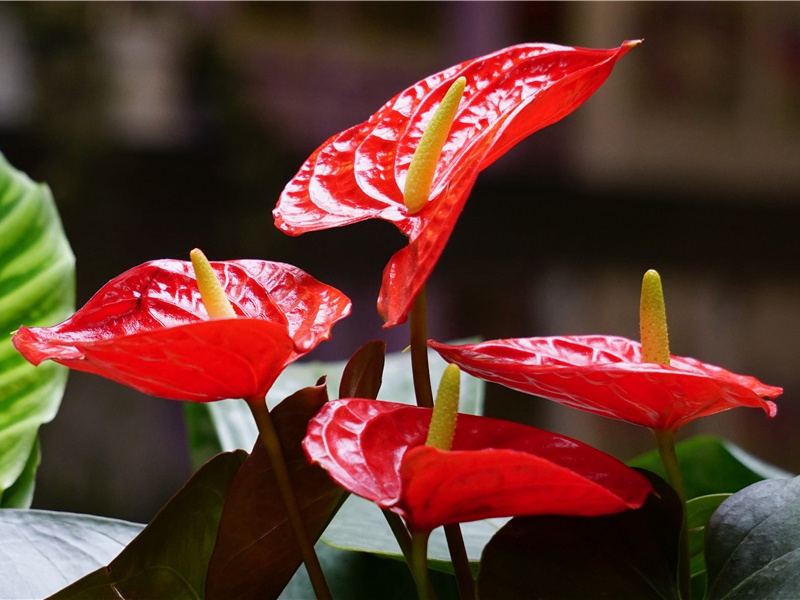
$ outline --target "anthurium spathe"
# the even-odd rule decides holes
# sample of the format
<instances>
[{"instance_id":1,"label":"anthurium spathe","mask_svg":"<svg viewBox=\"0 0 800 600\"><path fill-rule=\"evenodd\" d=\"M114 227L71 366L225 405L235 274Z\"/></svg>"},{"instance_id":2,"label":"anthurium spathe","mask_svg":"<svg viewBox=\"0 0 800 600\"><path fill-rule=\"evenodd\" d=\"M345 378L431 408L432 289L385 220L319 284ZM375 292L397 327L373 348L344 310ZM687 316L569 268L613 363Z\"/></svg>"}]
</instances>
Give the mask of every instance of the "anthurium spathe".
<instances>
[{"instance_id":1,"label":"anthurium spathe","mask_svg":"<svg viewBox=\"0 0 800 600\"><path fill-rule=\"evenodd\" d=\"M405 321L411 304L423 286L441 254L479 172L528 135L563 118L586 100L608 77L616 61L639 42L629 41L614 49L600 50L525 43L460 63L424 79L395 96L366 121L328 139L307 160L285 188L273 213L277 227L291 235L346 225L373 218L391 221L409 238L409 245L394 255L385 269L377 307L389 327ZM411 160L439 104L456 81L463 77L467 81L436 166L427 203L421 208L407 209L403 193Z\"/></svg>"},{"instance_id":2,"label":"anthurium spathe","mask_svg":"<svg viewBox=\"0 0 800 600\"><path fill-rule=\"evenodd\" d=\"M642 352L640 343L621 337L596 335L505 339L467 345L449 345L432 341L428 344L444 358L474 376L592 413L652 428L657 431L675 431L694 419L741 406L761 408L771 418L778 408L771 400L782 394L782 388L765 385L753 377L734 373L692 358L671 355L669 365L642 362Z\"/></svg>"},{"instance_id":3,"label":"anthurium spathe","mask_svg":"<svg viewBox=\"0 0 800 600\"><path fill-rule=\"evenodd\" d=\"M614 513L641 506L652 488L647 480L612 457L569 438L515 423L465 414L458 414L452 450L446 451L425 445L432 409L374 400L343 399L327 403L311 421L303 446L310 460L319 464L344 488L402 516L411 530L430 531L440 525L504 516L552 514L590 516Z\"/></svg>"},{"instance_id":4,"label":"anthurium spathe","mask_svg":"<svg viewBox=\"0 0 800 600\"><path fill-rule=\"evenodd\" d=\"M288 264L255 260L212 261L211 265L237 315L233 318L210 319L200 295L191 262L177 260L157 260L135 267L107 283L74 315L56 326L41 328L21 327L13 337L15 348L34 365L48 359L77 370L98 374L143 392L163 398L203 402L229 398L262 398L284 367L329 337L332 325L350 312L350 300L339 291L319 282L301 270Z\"/></svg>"}]
</instances>

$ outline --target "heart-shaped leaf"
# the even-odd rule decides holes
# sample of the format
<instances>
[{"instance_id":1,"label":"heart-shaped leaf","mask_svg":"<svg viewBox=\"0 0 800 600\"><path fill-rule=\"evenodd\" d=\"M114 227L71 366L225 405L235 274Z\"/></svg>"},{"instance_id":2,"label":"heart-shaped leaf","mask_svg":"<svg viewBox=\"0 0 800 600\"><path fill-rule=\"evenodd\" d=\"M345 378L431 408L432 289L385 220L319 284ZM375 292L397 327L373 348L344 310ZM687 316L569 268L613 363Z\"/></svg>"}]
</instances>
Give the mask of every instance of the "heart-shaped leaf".
<instances>
[{"instance_id":1,"label":"heart-shaped leaf","mask_svg":"<svg viewBox=\"0 0 800 600\"><path fill-rule=\"evenodd\" d=\"M722 503L709 521L706 534L706 557L709 600L726 600L780 598L800 598L800 476L793 479L769 480L756 483L735 494Z\"/></svg>"},{"instance_id":2,"label":"heart-shaped leaf","mask_svg":"<svg viewBox=\"0 0 800 600\"><path fill-rule=\"evenodd\" d=\"M269 458L258 442L252 453L232 483L220 522L218 538L208 569L206 596L210 599L252 599L276 597L286 585L302 562L301 551L296 542ZM344 491L333 483L322 469L308 462L300 446L309 421L327 400L326 386L323 380L319 385L302 390L285 399L271 412L281 445L298 504L305 521L309 537L315 542L343 500Z\"/></svg>"},{"instance_id":3,"label":"heart-shaped leaf","mask_svg":"<svg viewBox=\"0 0 800 600\"><path fill-rule=\"evenodd\" d=\"M24 323L30 325L49 325L65 318L74 309L74 257L67 241L49 187L31 181L27 176L13 168L0 153L0 283L0 377L0 449L0 507L29 507L38 451L35 447L39 425L51 420L57 412L66 382L67 370L55 364L34 368L12 346L10 334Z\"/></svg>"},{"instance_id":4,"label":"heart-shaped leaf","mask_svg":"<svg viewBox=\"0 0 800 600\"><path fill-rule=\"evenodd\" d=\"M551 516L513 518L487 545L482 558L478 580L479 598L507 600L541 598L552 600L574 600L578 598L617 598L674 600L678 597L675 578L682 509L681 503L674 491L661 479L651 475L651 480L659 496L650 496L642 508L611 515L590 518Z\"/></svg>"},{"instance_id":5,"label":"heart-shaped leaf","mask_svg":"<svg viewBox=\"0 0 800 600\"><path fill-rule=\"evenodd\" d=\"M232 481L248 455L243 450L219 455L199 470L156 516L146 528L106 567L102 567L52 596L50 600L93 600L101 598L125 599L152 598L169 598L174 600L202 598L207 568L214 544L224 501Z\"/></svg>"}]
</instances>

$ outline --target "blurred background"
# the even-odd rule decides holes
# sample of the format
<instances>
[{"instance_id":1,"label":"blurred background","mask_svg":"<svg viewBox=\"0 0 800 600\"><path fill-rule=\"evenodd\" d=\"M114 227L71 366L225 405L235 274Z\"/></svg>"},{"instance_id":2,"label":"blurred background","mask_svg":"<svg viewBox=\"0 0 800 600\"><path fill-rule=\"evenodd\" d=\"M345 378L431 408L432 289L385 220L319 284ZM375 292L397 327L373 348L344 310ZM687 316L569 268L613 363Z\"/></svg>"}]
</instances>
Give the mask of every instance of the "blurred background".
<instances>
[{"instance_id":1,"label":"blurred background","mask_svg":"<svg viewBox=\"0 0 800 600\"><path fill-rule=\"evenodd\" d=\"M355 310L308 359L341 360L369 339L384 338L394 352L408 344L405 326L383 331L375 306L383 265L405 240L390 224L377 221L291 239L274 228L270 214L283 187L320 142L361 121L397 92L441 68L509 45L531 41L615 48L625 39L645 38L645 43L624 57L601 89L572 115L524 141L482 174L429 285L430 336L442 340L478 335L488 338L593 333L638 337L638 293L643 271L658 268L664 281L673 353L695 357L785 388L776 420L769 422L760 411L743 409L705 419L682 430L681 438L706 431L723 435L757 456L795 472L800 471L800 372L800 239L800 3L303 2L57 3L0 3L0 149L13 165L51 186L77 259L79 307L109 279L142 262L159 258L186 258L191 247L200 246L211 259L258 258L291 262L351 296ZM72 372L59 416L41 430L43 453L34 506L147 521L191 474L180 403L146 397L96 377ZM652 447L649 431L585 414L489 385L486 413L562 432L626 459Z\"/></svg>"}]
</instances>

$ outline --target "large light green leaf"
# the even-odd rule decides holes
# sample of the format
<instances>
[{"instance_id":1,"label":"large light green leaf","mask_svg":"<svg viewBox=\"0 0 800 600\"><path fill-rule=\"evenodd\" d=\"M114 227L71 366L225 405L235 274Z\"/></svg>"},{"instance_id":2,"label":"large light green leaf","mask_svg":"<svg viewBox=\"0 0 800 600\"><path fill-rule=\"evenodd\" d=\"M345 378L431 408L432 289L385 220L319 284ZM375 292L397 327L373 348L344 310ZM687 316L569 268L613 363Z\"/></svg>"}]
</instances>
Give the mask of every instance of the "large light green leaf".
<instances>
[{"instance_id":1,"label":"large light green leaf","mask_svg":"<svg viewBox=\"0 0 800 600\"><path fill-rule=\"evenodd\" d=\"M29 326L53 325L66 318L74 309L74 257L64 234L52 196L47 186L34 183L24 174L12 168L0 153L0 507L24 507L29 505L38 454L36 444L38 427L54 417L58 409L66 381L67 369L50 362L34 368L18 354L11 343L11 334L22 324Z\"/></svg>"},{"instance_id":2,"label":"large light green leaf","mask_svg":"<svg viewBox=\"0 0 800 600\"><path fill-rule=\"evenodd\" d=\"M144 526L108 518L46 511L6 509L0 513L0 599L20 599L43 598L56 592L73 581L107 564L142 530Z\"/></svg>"},{"instance_id":3,"label":"large light green leaf","mask_svg":"<svg viewBox=\"0 0 800 600\"><path fill-rule=\"evenodd\" d=\"M184 407L189 431L189 439L196 464L201 464L216 452L252 448L258 433L249 409L243 400L226 400L212 403L186 403ZM277 380L267 395L267 401L271 408L300 389L313 385L322 377L326 375L329 398L337 398L342 374L347 362L316 362L296 363L288 366ZM386 356L382 383L378 397L390 401L413 404L415 400L411 370L410 353L392 353ZM460 412L482 415L485 385L483 381L462 372ZM437 353L429 350L429 358L432 382L435 388L447 364Z\"/></svg>"}]
</instances>

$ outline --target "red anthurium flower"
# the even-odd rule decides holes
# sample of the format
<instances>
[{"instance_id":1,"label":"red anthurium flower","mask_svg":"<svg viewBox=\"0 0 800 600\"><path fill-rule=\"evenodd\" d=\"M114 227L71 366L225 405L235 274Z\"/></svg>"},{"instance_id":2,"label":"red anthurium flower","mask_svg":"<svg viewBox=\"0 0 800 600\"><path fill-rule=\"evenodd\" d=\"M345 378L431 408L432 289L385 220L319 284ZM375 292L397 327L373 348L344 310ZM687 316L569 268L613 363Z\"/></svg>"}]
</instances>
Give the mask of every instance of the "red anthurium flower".
<instances>
[{"instance_id":1,"label":"red anthurium flower","mask_svg":"<svg viewBox=\"0 0 800 600\"><path fill-rule=\"evenodd\" d=\"M148 394L171 399L203 402L229 398L262 398L284 367L329 337L332 325L350 312L350 301L339 291L321 283L299 269L286 264L254 260L215 262L210 263L238 317L210 320L202 301L190 262L174 260L162 260L145 263L126 272L106 284L76 314L60 324L46 328L20 327L12 340L17 350L35 366L47 358L73 369L98 374Z\"/></svg>"},{"instance_id":2,"label":"red anthurium flower","mask_svg":"<svg viewBox=\"0 0 800 600\"><path fill-rule=\"evenodd\" d=\"M774 403L763 398L775 398L783 392L781 388L768 386L749 376L734 374L722 368L685 357L671 356L669 366L641 362L641 344L621 337L596 335L495 340L477 344L453 346L430 341L429 345L444 358L474 376L599 415L649 427L659 431L675 431L694 419L741 406L762 408L770 418L778 411Z\"/></svg>"},{"instance_id":3,"label":"red anthurium flower","mask_svg":"<svg viewBox=\"0 0 800 600\"><path fill-rule=\"evenodd\" d=\"M614 513L641 506L652 488L645 478L612 457L569 438L515 423L459 413L451 451L444 451L424 445L431 417L431 409L373 400L345 399L329 402L311 421L303 446L310 460L319 464L344 488L402 516L412 530L429 531L441 525L504 516L549 514L591 516Z\"/></svg>"},{"instance_id":4,"label":"red anthurium flower","mask_svg":"<svg viewBox=\"0 0 800 600\"><path fill-rule=\"evenodd\" d=\"M409 245L394 255L385 270L378 305L387 327L404 322L411 305L433 269L453 229L478 173L530 134L565 117L587 99L606 79L616 61L639 42L626 42L617 49L597 50L541 44L521 44L456 65L421 81L394 97L368 120L330 138L312 154L284 190L273 213L277 227L294 236L308 231L338 227L375 217L393 222L409 239ZM466 87L436 169L428 203L412 215L404 204L403 191L410 161L431 116L454 80L465 76Z\"/></svg>"}]
</instances>

